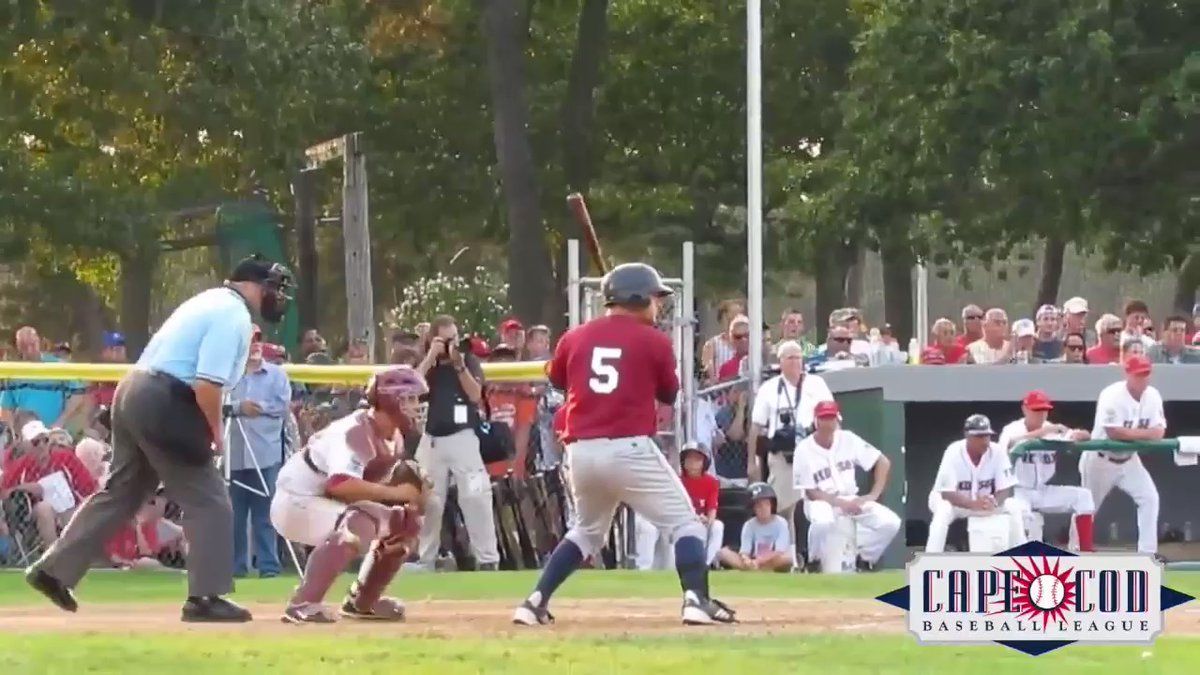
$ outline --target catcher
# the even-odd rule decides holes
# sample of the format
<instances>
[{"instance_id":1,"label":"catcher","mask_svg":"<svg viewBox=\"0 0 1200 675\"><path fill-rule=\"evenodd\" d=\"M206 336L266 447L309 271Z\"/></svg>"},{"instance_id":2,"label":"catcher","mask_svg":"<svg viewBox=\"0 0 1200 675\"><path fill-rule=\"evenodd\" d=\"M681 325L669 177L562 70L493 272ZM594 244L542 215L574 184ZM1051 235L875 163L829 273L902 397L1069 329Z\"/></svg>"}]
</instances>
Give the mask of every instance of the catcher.
<instances>
[{"instance_id":1,"label":"catcher","mask_svg":"<svg viewBox=\"0 0 1200 675\"><path fill-rule=\"evenodd\" d=\"M338 617L323 602L328 590L350 561L364 555L359 573L340 609L341 617L403 622L406 613L402 601L382 595L413 546L420 529L422 503L428 486L416 463L401 459L403 451L402 435L421 429L425 412L419 398L428 391L424 378L409 366L395 366L373 375L364 393L368 407L337 420L309 439L304 449L290 457L278 475L276 492L271 505L271 520L279 534L292 541L315 547L308 559L305 574L285 610L281 620L292 623L333 623Z\"/></svg>"}]
</instances>

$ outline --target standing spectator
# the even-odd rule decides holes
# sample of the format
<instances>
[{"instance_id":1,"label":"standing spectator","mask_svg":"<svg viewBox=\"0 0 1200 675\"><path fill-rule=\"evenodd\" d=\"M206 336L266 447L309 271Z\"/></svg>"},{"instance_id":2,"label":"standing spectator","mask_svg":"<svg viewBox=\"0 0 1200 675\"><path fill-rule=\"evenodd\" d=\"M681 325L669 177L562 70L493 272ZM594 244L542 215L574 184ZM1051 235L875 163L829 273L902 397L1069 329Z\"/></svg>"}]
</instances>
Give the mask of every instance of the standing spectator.
<instances>
[{"instance_id":1,"label":"standing spectator","mask_svg":"<svg viewBox=\"0 0 1200 675\"><path fill-rule=\"evenodd\" d=\"M534 361L547 361L552 357L550 329L544 325L536 325L529 328L526 334L526 351L525 358Z\"/></svg>"},{"instance_id":2,"label":"standing spectator","mask_svg":"<svg viewBox=\"0 0 1200 675\"><path fill-rule=\"evenodd\" d=\"M8 380L3 386L3 390L0 394L0 419L12 426L14 413L18 410L26 410L36 414L37 418L53 427L62 427L86 406L83 384L73 381ZM59 358L41 352L40 336L32 326L24 326L17 331L15 338L16 349L20 360L28 362L60 362Z\"/></svg>"},{"instance_id":3,"label":"standing spectator","mask_svg":"<svg viewBox=\"0 0 1200 675\"><path fill-rule=\"evenodd\" d=\"M937 351L941 356L934 360L940 360L940 364L953 365L966 362L967 356L967 349L957 338L955 325L950 319L942 317L936 320L931 328L932 344L927 347L920 362L927 363L926 355L931 355L930 349Z\"/></svg>"},{"instance_id":4,"label":"standing spectator","mask_svg":"<svg viewBox=\"0 0 1200 675\"><path fill-rule=\"evenodd\" d=\"M721 331L716 335L705 342L701 351L701 364L704 381L711 383L717 379L719 367L730 359L733 355L735 347L730 341L729 334L730 322L735 318L745 314L746 306L742 300L724 300L717 308L717 318Z\"/></svg>"},{"instance_id":5,"label":"standing spectator","mask_svg":"<svg viewBox=\"0 0 1200 675\"><path fill-rule=\"evenodd\" d=\"M95 492L98 487L96 480L74 453L70 435L61 429L48 430L40 420L33 420L23 425L21 436L30 451L13 462L0 479L0 501L6 500L12 492L25 492L33 503L32 509L39 536L43 544L49 545L58 539L59 529L64 526L80 503ZM60 511L46 498L43 480L57 473L61 475L70 489L73 503L70 507Z\"/></svg>"},{"instance_id":6,"label":"standing spectator","mask_svg":"<svg viewBox=\"0 0 1200 675\"><path fill-rule=\"evenodd\" d=\"M427 442L423 441L417 452L417 461L426 469L434 487L427 500L420 539L419 558L423 567L433 570L440 542L441 524L450 477L454 476L459 503L474 553L480 570L496 570L499 561L492 505L491 483L482 461L476 430L480 423L479 407L482 400L483 374L478 359L460 349L457 324L451 316L438 316L431 324L424 358L416 369L426 377L429 388L429 409L426 431Z\"/></svg>"},{"instance_id":7,"label":"standing spectator","mask_svg":"<svg viewBox=\"0 0 1200 675\"><path fill-rule=\"evenodd\" d=\"M1014 323L1012 329L1013 341L1011 363L1033 363L1032 352L1035 345L1037 332L1033 321L1026 319L1020 319Z\"/></svg>"},{"instance_id":8,"label":"standing spectator","mask_svg":"<svg viewBox=\"0 0 1200 675\"><path fill-rule=\"evenodd\" d=\"M712 565L723 544L724 524L717 517L720 487L718 480L710 472L712 460L708 450L705 446L695 443L688 443L681 448L681 481L692 502L693 507L707 530L706 545L706 564Z\"/></svg>"},{"instance_id":9,"label":"standing spectator","mask_svg":"<svg viewBox=\"0 0 1200 675\"><path fill-rule=\"evenodd\" d=\"M984 312L977 304L969 304L963 308L961 315L964 332L957 339L959 345L965 350L971 344L983 338L983 328Z\"/></svg>"},{"instance_id":10,"label":"standing spectator","mask_svg":"<svg viewBox=\"0 0 1200 675\"><path fill-rule=\"evenodd\" d=\"M1086 353L1087 349L1085 336L1081 333L1077 332L1066 333L1064 340L1064 351L1063 362L1069 364L1088 364Z\"/></svg>"},{"instance_id":11,"label":"standing spectator","mask_svg":"<svg viewBox=\"0 0 1200 675\"><path fill-rule=\"evenodd\" d=\"M1104 314L1096 323L1095 330L1097 337L1097 344L1087 351L1087 363L1095 365L1113 364L1120 362L1120 336L1122 332L1122 323L1120 318L1112 314Z\"/></svg>"},{"instance_id":12,"label":"standing spectator","mask_svg":"<svg viewBox=\"0 0 1200 675\"><path fill-rule=\"evenodd\" d=\"M343 362L348 365L366 365L370 364L369 345L366 339L362 338L355 338L349 342L343 358Z\"/></svg>"},{"instance_id":13,"label":"standing spectator","mask_svg":"<svg viewBox=\"0 0 1200 675\"><path fill-rule=\"evenodd\" d=\"M1064 334L1073 333L1078 333L1084 336L1086 344L1090 346L1096 344L1098 338L1093 329L1086 324L1089 308L1087 300L1076 295L1063 304L1063 323L1062 330Z\"/></svg>"},{"instance_id":14,"label":"standing spectator","mask_svg":"<svg viewBox=\"0 0 1200 675\"><path fill-rule=\"evenodd\" d=\"M1125 319L1124 330L1121 336L1121 342L1129 339L1140 341L1147 349L1156 343L1153 337L1146 334L1146 326L1151 324L1149 309L1145 302L1137 299L1129 301L1125 306L1124 311Z\"/></svg>"},{"instance_id":15,"label":"standing spectator","mask_svg":"<svg viewBox=\"0 0 1200 675\"><path fill-rule=\"evenodd\" d=\"M486 388L486 398L490 414L489 422L506 424L512 432L515 453L510 466L504 466L500 475L511 469L514 477L524 479L528 474L530 442L531 434L537 411L537 400L534 396L529 385L524 383L491 383ZM517 361L516 348L502 343L491 351L490 363L508 363Z\"/></svg>"},{"instance_id":16,"label":"standing spectator","mask_svg":"<svg viewBox=\"0 0 1200 675\"><path fill-rule=\"evenodd\" d=\"M526 335L525 329L521 321L512 316L500 323L498 334L500 344L508 345L515 350L517 359L524 358Z\"/></svg>"},{"instance_id":17,"label":"standing spectator","mask_svg":"<svg viewBox=\"0 0 1200 675\"><path fill-rule=\"evenodd\" d=\"M1187 344L1189 331L1191 324L1187 317L1180 315L1170 315L1164 323L1161 342L1150 348L1147 353L1152 363L1191 364L1200 363L1200 350Z\"/></svg>"},{"instance_id":18,"label":"standing spectator","mask_svg":"<svg viewBox=\"0 0 1200 675\"><path fill-rule=\"evenodd\" d=\"M817 353L817 346L806 334L806 324L803 314L797 309L788 308L782 314L780 325L780 338L775 348L784 341L796 341L804 350L804 355L806 359Z\"/></svg>"},{"instance_id":19,"label":"standing spectator","mask_svg":"<svg viewBox=\"0 0 1200 675\"><path fill-rule=\"evenodd\" d=\"M724 380L736 378L740 374L742 362L748 354L750 343L750 323L748 317L741 315L732 320L729 325L728 341L734 346L734 350L729 359L719 365L717 373L718 380Z\"/></svg>"},{"instance_id":20,"label":"standing spectator","mask_svg":"<svg viewBox=\"0 0 1200 675\"><path fill-rule=\"evenodd\" d=\"M104 363L121 364L127 363L127 355L124 335L119 332L106 332L103 336L103 348L100 354L100 361ZM102 407L111 407L116 388L116 381L91 383L86 391L90 410L93 414ZM102 434L107 437L107 432Z\"/></svg>"},{"instance_id":21,"label":"standing spectator","mask_svg":"<svg viewBox=\"0 0 1200 675\"><path fill-rule=\"evenodd\" d=\"M264 342L251 343L245 375L230 392L231 416L229 459L231 472L230 495L233 511L233 555L235 576L246 576L250 565L247 547L247 520L254 543L254 562L261 578L276 577L280 571L276 532L271 525L270 506L275 490L276 478L284 458L283 453L285 423L291 396L291 385L282 368L264 359ZM266 492L266 497L257 493Z\"/></svg>"},{"instance_id":22,"label":"standing spectator","mask_svg":"<svg viewBox=\"0 0 1200 675\"><path fill-rule=\"evenodd\" d=\"M389 350L388 363L395 365L416 365L410 361L412 354L416 354L418 363L420 358L420 337L414 332L397 332L391 336Z\"/></svg>"},{"instance_id":23,"label":"standing spectator","mask_svg":"<svg viewBox=\"0 0 1200 675\"><path fill-rule=\"evenodd\" d=\"M968 351L972 363L985 365L992 364L1008 364L1012 356L1012 341L1005 339L1009 332L1009 323L1006 311L999 308L991 308L984 314L983 331L983 337L969 344Z\"/></svg>"},{"instance_id":24,"label":"standing spectator","mask_svg":"<svg viewBox=\"0 0 1200 675\"><path fill-rule=\"evenodd\" d=\"M1063 341L1060 335L1060 317L1058 309L1054 306L1048 304L1040 307L1035 314L1036 330L1036 339L1031 351L1032 359L1037 362L1047 362L1061 359L1063 352Z\"/></svg>"},{"instance_id":25,"label":"standing spectator","mask_svg":"<svg viewBox=\"0 0 1200 675\"><path fill-rule=\"evenodd\" d=\"M316 328L310 328L305 330L302 336L300 348L300 356L301 362L307 362L308 357L312 354L317 353L323 353L328 351L327 343Z\"/></svg>"}]
</instances>

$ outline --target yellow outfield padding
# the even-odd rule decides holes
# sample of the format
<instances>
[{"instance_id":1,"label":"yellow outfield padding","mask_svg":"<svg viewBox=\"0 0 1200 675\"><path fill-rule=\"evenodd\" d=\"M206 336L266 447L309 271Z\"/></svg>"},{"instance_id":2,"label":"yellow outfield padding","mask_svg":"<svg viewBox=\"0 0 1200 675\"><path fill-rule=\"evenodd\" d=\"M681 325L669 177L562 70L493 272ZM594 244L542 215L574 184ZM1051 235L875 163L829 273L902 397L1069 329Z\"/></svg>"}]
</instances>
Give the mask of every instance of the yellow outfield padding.
<instances>
[{"instance_id":1,"label":"yellow outfield padding","mask_svg":"<svg viewBox=\"0 0 1200 675\"><path fill-rule=\"evenodd\" d=\"M109 364L50 362L45 363L25 362L0 362L0 379L37 380L73 380L94 382L119 380L132 366L125 364ZM361 366L357 365L328 365L284 364L284 370L292 381L312 384L335 385L359 385L365 383L371 374L388 367L384 365ZM546 362L519 362L509 363L481 364L487 380L495 382L541 382L546 380Z\"/></svg>"}]
</instances>

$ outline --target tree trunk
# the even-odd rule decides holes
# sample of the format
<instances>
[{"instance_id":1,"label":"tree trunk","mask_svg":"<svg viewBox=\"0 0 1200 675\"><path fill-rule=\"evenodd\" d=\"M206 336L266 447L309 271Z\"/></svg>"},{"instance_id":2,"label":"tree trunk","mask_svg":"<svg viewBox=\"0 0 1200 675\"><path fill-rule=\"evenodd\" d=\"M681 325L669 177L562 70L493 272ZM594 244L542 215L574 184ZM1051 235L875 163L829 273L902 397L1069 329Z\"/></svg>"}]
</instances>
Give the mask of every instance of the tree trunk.
<instances>
[{"instance_id":1,"label":"tree trunk","mask_svg":"<svg viewBox=\"0 0 1200 675\"><path fill-rule=\"evenodd\" d=\"M567 91L561 114L562 161L568 189L586 195L593 172L594 95L599 84L606 43L608 0L584 0L578 22L576 44L568 78ZM554 321L552 327L557 334L566 328L566 296L568 281L567 241L571 239L582 240L582 232L576 220L570 216L564 205L556 221L561 224L557 260L555 307L551 314Z\"/></svg>"},{"instance_id":2,"label":"tree trunk","mask_svg":"<svg viewBox=\"0 0 1200 675\"><path fill-rule=\"evenodd\" d=\"M881 252L884 293L884 311L885 321L891 325L893 334L899 342L901 349L907 349L908 341L914 336L913 323L913 291L912 270L914 262L911 251L899 246L884 248Z\"/></svg>"},{"instance_id":3,"label":"tree trunk","mask_svg":"<svg viewBox=\"0 0 1200 675\"><path fill-rule=\"evenodd\" d=\"M314 176L318 170L300 170L294 175L293 184L298 268L297 301L300 325L302 330L318 327L318 256L315 231L317 214L316 195L314 188Z\"/></svg>"},{"instance_id":4,"label":"tree trunk","mask_svg":"<svg viewBox=\"0 0 1200 675\"><path fill-rule=\"evenodd\" d=\"M854 263L848 272L846 283L846 302L847 306L862 308L864 302L865 272L868 250L866 246L859 246L856 253Z\"/></svg>"},{"instance_id":5,"label":"tree trunk","mask_svg":"<svg viewBox=\"0 0 1200 675\"><path fill-rule=\"evenodd\" d=\"M1056 305L1063 271L1066 241L1057 237L1052 237L1046 240L1040 281L1038 286L1034 310L1031 315L1036 313L1037 308L1047 304Z\"/></svg>"},{"instance_id":6,"label":"tree trunk","mask_svg":"<svg viewBox=\"0 0 1200 675\"><path fill-rule=\"evenodd\" d=\"M131 361L137 359L148 342L151 304L151 294L157 261L157 253L151 246L141 250L132 252L130 256L121 258L120 298L120 327L125 336L128 355Z\"/></svg>"},{"instance_id":7,"label":"tree trunk","mask_svg":"<svg viewBox=\"0 0 1200 675\"><path fill-rule=\"evenodd\" d=\"M546 298L553 293L554 283L540 210L536 175L530 138L524 63L522 13L518 0L483 0L484 26L492 106L494 140L506 206L509 233L508 254L509 300L517 316L527 323L542 323L546 309Z\"/></svg>"},{"instance_id":8,"label":"tree trunk","mask_svg":"<svg viewBox=\"0 0 1200 675\"><path fill-rule=\"evenodd\" d=\"M817 250L824 252L816 257L814 273L816 289L816 316L810 318L807 325L816 327L815 339L820 343L824 343L827 331L829 315L836 309L846 306L846 279L856 255L854 247L847 246L839 242L829 242L828 245L818 246Z\"/></svg>"},{"instance_id":9,"label":"tree trunk","mask_svg":"<svg viewBox=\"0 0 1200 675\"><path fill-rule=\"evenodd\" d=\"M72 309L72 332L83 337L82 344L74 346L76 354L74 358L80 361L84 360L83 356L97 356L102 346L104 333L108 327L111 312L90 285L72 278L73 293L70 298Z\"/></svg>"},{"instance_id":10,"label":"tree trunk","mask_svg":"<svg viewBox=\"0 0 1200 675\"><path fill-rule=\"evenodd\" d=\"M1200 254L1191 253L1184 260L1177 273L1173 304L1174 310L1186 316L1191 316L1193 307L1196 300L1196 291L1200 283Z\"/></svg>"}]
</instances>

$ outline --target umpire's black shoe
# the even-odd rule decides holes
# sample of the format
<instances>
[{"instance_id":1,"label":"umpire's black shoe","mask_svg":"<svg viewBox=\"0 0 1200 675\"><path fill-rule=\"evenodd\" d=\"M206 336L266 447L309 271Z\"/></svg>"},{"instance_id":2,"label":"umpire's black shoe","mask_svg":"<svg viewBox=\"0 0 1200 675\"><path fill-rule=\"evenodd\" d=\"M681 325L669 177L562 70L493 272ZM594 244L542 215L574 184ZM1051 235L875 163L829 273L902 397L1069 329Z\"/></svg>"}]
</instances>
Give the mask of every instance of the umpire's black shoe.
<instances>
[{"instance_id":1,"label":"umpire's black shoe","mask_svg":"<svg viewBox=\"0 0 1200 675\"><path fill-rule=\"evenodd\" d=\"M61 609L70 612L77 612L78 604L70 588L46 572L30 567L25 574L25 579L30 586L45 596L52 602Z\"/></svg>"},{"instance_id":2,"label":"umpire's black shoe","mask_svg":"<svg viewBox=\"0 0 1200 675\"><path fill-rule=\"evenodd\" d=\"M218 596L207 596L205 597L189 597L182 609L181 620L185 622L216 623L239 623L252 621L251 612L233 602Z\"/></svg>"}]
</instances>

